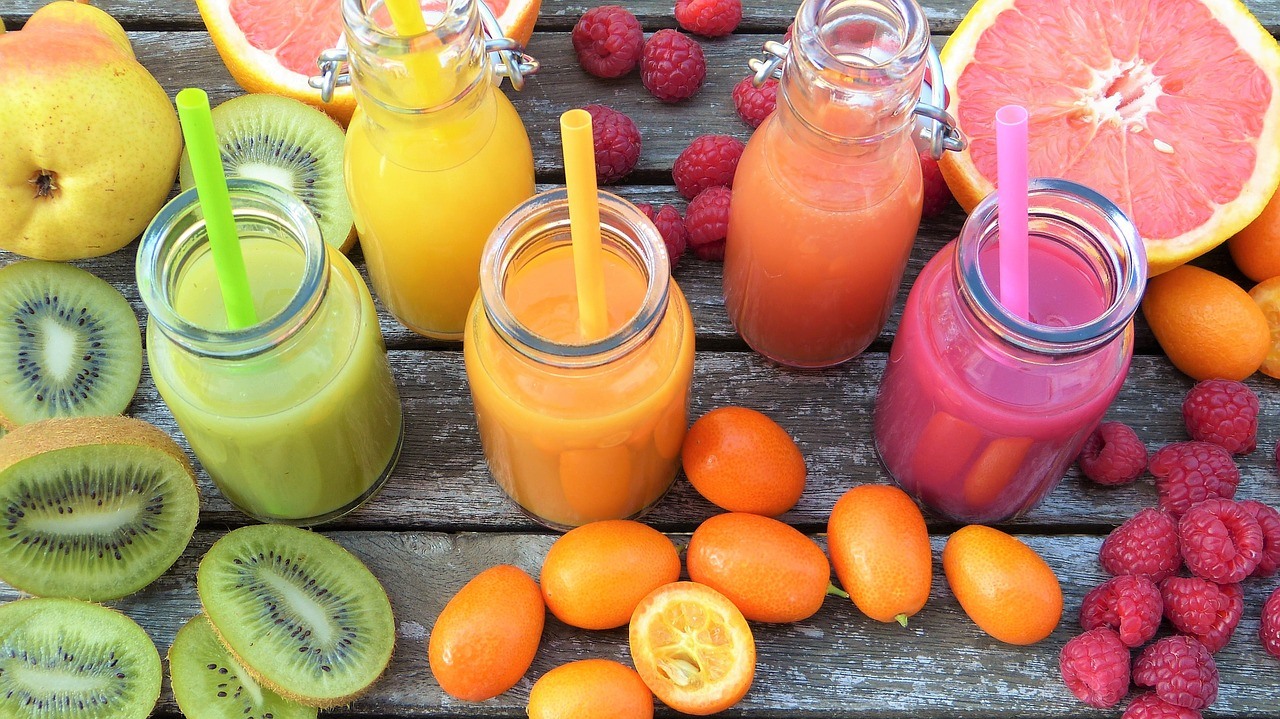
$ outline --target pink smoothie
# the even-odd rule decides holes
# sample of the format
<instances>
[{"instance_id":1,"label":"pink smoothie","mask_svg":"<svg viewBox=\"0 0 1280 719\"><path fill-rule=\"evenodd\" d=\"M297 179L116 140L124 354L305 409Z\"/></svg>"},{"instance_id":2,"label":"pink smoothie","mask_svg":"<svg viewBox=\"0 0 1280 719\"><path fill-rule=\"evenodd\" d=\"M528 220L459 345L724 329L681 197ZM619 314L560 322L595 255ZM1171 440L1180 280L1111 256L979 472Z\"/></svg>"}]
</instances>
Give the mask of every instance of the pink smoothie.
<instances>
[{"instance_id":1,"label":"pink smoothie","mask_svg":"<svg viewBox=\"0 0 1280 719\"><path fill-rule=\"evenodd\" d=\"M1128 369L1132 331L1088 353L1053 357L1011 348L979 325L957 293L952 279L955 241L930 260L912 288L881 384L875 412L875 441L884 465L900 485L938 513L958 521L977 523L1007 519L1031 509L1057 484L1119 390ZM1087 323L1107 310L1107 293L1085 260L1056 243L1033 237L1030 248L1030 319L1040 325L1065 326ZM994 245L985 249L979 260L987 285L998 288L998 255Z\"/></svg>"}]
</instances>

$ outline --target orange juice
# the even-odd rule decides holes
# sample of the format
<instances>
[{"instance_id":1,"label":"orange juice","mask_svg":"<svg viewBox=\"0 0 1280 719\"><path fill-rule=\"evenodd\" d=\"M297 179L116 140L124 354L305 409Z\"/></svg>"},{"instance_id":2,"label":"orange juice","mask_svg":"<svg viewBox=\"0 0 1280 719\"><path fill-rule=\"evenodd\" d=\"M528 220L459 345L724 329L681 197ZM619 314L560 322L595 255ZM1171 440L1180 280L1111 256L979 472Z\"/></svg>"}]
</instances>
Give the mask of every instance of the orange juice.
<instances>
[{"instance_id":1,"label":"orange juice","mask_svg":"<svg viewBox=\"0 0 1280 719\"><path fill-rule=\"evenodd\" d=\"M481 438L490 470L500 487L527 513L552 527L567 528L593 521L637 516L663 496L675 477L685 430L694 352L693 325L686 300L670 276L663 242L650 222L623 200L601 194L608 337L589 343L580 332L564 191L541 194L518 208L499 226L487 247L481 273L481 288L467 321L464 356Z\"/></svg>"}]
</instances>

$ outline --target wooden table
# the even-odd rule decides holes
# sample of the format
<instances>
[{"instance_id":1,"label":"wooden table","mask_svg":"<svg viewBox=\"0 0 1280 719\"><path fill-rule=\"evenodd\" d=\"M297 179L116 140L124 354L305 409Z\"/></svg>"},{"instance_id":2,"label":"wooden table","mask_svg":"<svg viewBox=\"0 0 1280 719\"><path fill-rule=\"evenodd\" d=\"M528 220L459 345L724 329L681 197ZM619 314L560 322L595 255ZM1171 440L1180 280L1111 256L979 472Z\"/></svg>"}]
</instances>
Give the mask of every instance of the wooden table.
<instances>
[{"instance_id":1,"label":"wooden table","mask_svg":"<svg viewBox=\"0 0 1280 719\"><path fill-rule=\"evenodd\" d=\"M966 618L943 582L939 562L930 603L905 629L869 621L848 602L832 598L814 618L796 625L754 625L759 657L755 686L726 716L763 717L996 717L1118 716L1086 707L1067 691L1056 668L1059 649L1079 628L1075 617L1083 594L1106 578L1095 559L1104 534L1156 498L1149 476L1130 487L1105 489L1086 484L1074 469L1040 507L1006 526L1042 554L1060 577L1066 596L1064 620L1049 640L1021 649L991 640ZM488 476L476 433L459 349L413 336L384 313L381 322L406 411L407 437L398 468L385 489L367 506L323 530L364 560L385 585L396 613L399 643L391 668L367 696L331 717L521 717L531 682L554 666L583 657L606 657L629 663L625 630L588 633L549 619L534 667L516 688L491 701L471 705L443 696L426 666L425 638L447 599L478 571L498 563L515 563L535 575L554 536L514 509ZM775 367L748 350L728 323L720 298L720 266L685 257L674 274L692 304L698 337L692 417L727 403L764 409L795 436L809 463L809 483L800 504L783 518L821 541L835 499L855 484L887 481L872 448L869 413L899 312L871 351L841 367L823 372L795 372ZM567 32L590 3L579 0L546 0L531 49L544 68L515 99L533 142L540 183L563 181L556 122L562 110L591 102L608 103L635 118L644 137L641 165L615 190L634 201L685 205L670 183L673 158L698 134L727 133L746 139L749 131L735 116L729 93L764 40L781 35L798 3L751 0L737 35L703 43L709 66L706 85L692 102L664 106L643 91L637 73L618 81L598 81L578 69ZM172 95L183 86L204 86L215 104L241 92L219 60L192 1L95 0L126 26L138 56ZM141 622L164 653L179 627L199 610L193 579L198 560L216 537L248 520L230 507L202 472L203 505L199 531L178 564L149 588L114 604ZM1257 636L1261 604L1280 579L1247 581L1245 614L1230 645L1217 655L1222 690L1210 716L1250 717L1280 716L1280 662L1263 655ZM1151 449L1186 438L1177 409L1191 382L1170 366L1139 319L1138 348L1128 380L1108 417L1130 423ZM1241 496L1280 506L1280 484L1270 451L1280 434L1280 388L1264 375L1248 381L1263 401L1258 451L1241 459ZM716 511L682 479L645 520L679 538ZM897 307L923 263L959 230L964 215L955 209L923 225ZM133 277L134 245L105 258L78 263L118 286L145 320ZM928 0L926 8L939 46L964 15L970 0ZM130 413L178 433L146 372ZM626 0L648 31L674 26L669 0ZM1 0L0 13L12 30L46 0ZM1280 0L1246 2L1270 31L1280 30ZM1221 249L1200 262L1237 277ZM931 521L936 553L954 527ZM156 715L175 716L177 708L166 690ZM0 584L0 600L18 596Z\"/></svg>"}]
</instances>

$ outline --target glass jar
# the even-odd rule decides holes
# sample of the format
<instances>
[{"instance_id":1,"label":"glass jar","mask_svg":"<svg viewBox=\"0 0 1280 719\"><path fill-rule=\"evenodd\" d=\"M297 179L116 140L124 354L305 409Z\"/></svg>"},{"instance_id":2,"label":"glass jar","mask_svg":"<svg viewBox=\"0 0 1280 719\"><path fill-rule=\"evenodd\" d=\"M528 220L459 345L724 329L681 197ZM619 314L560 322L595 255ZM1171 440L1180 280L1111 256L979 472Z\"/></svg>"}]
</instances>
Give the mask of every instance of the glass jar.
<instances>
[{"instance_id":1,"label":"glass jar","mask_svg":"<svg viewBox=\"0 0 1280 719\"><path fill-rule=\"evenodd\" d=\"M345 150L345 181L372 286L383 303L400 322L419 334L437 339L460 340L469 306L477 290L480 257L486 238L504 215L534 193L534 163L527 133L511 102L497 87L480 16L480 0L450 0L425 33L411 38L397 35L381 0L341 0L348 59L357 106L348 129Z\"/></svg>"},{"instance_id":2,"label":"glass jar","mask_svg":"<svg viewBox=\"0 0 1280 719\"><path fill-rule=\"evenodd\" d=\"M737 331L754 350L775 361L797 367L823 367L842 363L861 353L882 331L893 305L920 220L922 200L921 167L914 142L915 114L931 47L926 17L915 0L805 0L799 8L790 45L770 52L785 52L775 110L751 137L735 173L725 253L723 286L726 309Z\"/></svg>"},{"instance_id":3,"label":"glass jar","mask_svg":"<svg viewBox=\"0 0 1280 719\"><path fill-rule=\"evenodd\" d=\"M259 323L243 329L229 331L199 200L194 189L183 192L165 206L146 229L137 254L137 279L142 300L148 309L147 356L154 382L198 459L228 500L246 514L261 521L309 525L339 517L365 502L385 483L398 457L402 435L401 405L386 355L372 298L356 270L340 252L324 244L314 217L300 200L283 189L260 181L233 179L227 185Z\"/></svg>"},{"instance_id":4,"label":"glass jar","mask_svg":"<svg viewBox=\"0 0 1280 719\"><path fill-rule=\"evenodd\" d=\"M999 302L999 248L996 197L993 192L976 207L958 236L929 261L912 287L879 389L874 416L875 446L885 467L899 485L941 516L960 522L983 523L1006 520L1030 510L1055 487L1116 396L1126 376L1133 351L1132 317L1144 291L1147 271L1144 247L1132 222L1114 204L1088 188L1067 181L1041 179L1030 182L1029 217L1030 316L1026 319L1014 315Z\"/></svg>"},{"instance_id":5,"label":"glass jar","mask_svg":"<svg viewBox=\"0 0 1280 719\"><path fill-rule=\"evenodd\" d=\"M694 355L694 330L688 304L671 275L665 246L653 223L628 202L602 191L599 196L609 334L596 342L584 340L579 331L566 191L556 190L539 194L513 210L493 232L482 259L480 289L468 319L463 353L483 448L494 479L525 513L552 528L565 529L592 521L636 517L657 502L672 484L680 463L680 449L685 434Z\"/></svg>"}]
</instances>

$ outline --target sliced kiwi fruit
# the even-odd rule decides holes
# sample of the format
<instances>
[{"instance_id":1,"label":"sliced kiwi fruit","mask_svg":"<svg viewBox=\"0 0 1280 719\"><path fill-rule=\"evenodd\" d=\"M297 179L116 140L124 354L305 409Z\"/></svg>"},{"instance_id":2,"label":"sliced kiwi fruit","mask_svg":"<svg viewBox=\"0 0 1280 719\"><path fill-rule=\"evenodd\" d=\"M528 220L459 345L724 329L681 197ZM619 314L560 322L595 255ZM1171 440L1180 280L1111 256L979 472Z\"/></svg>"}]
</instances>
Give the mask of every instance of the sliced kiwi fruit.
<instances>
[{"instance_id":1,"label":"sliced kiwi fruit","mask_svg":"<svg viewBox=\"0 0 1280 719\"><path fill-rule=\"evenodd\" d=\"M70 597L98 601L123 597L150 584L176 561L193 535L199 508L199 495L191 466L180 448L162 431L140 420L118 417L50 419L19 427L0 440L0 579L25 592L41 596Z\"/></svg>"},{"instance_id":2,"label":"sliced kiwi fruit","mask_svg":"<svg viewBox=\"0 0 1280 719\"><path fill-rule=\"evenodd\" d=\"M292 98L266 94L248 94L231 99L213 109L212 117L227 177L244 177L269 182L290 191L302 200L316 218L325 242L345 252L354 244L356 238L352 211L347 197L343 173L344 132L341 126L323 112ZM182 190L192 188L195 182L186 150L181 157L179 179Z\"/></svg>"},{"instance_id":3,"label":"sliced kiwi fruit","mask_svg":"<svg viewBox=\"0 0 1280 719\"><path fill-rule=\"evenodd\" d=\"M332 540L310 531L284 525L256 525L233 530L214 544L201 561L197 574L197 590L204 610L224 646L261 683L287 699L323 709L346 704L367 690L388 666L394 645L395 629L391 606L380 583L360 560Z\"/></svg>"},{"instance_id":4,"label":"sliced kiwi fruit","mask_svg":"<svg viewBox=\"0 0 1280 719\"><path fill-rule=\"evenodd\" d=\"M62 263L28 260L0 268L0 414L15 426L53 417L112 415L125 411L137 389L141 372L142 344L137 319L125 298L106 282L85 271Z\"/></svg>"},{"instance_id":5,"label":"sliced kiwi fruit","mask_svg":"<svg viewBox=\"0 0 1280 719\"><path fill-rule=\"evenodd\" d=\"M0 605L0 717L7 719L142 719L151 713L162 689L160 656L150 638L133 620L117 611L98 605L71 599L33 598Z\"/></svg>"},{"instance_id":6,"label":"sliced kiwi fruit","mask_svg":"<svg viewBox=\"0 0 1280 719\"><path fill-rule=\"evenodd\" d=\"M171 686L176 702L185 719L316 719L317 708L304 706L285 699L258 684L219 642L208 619L202 614L195 617L180 629L168 653Z\"/></svg>"}]
</instances>

